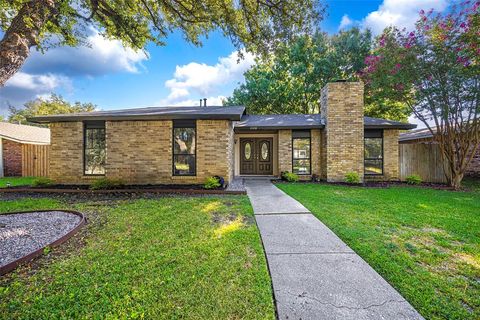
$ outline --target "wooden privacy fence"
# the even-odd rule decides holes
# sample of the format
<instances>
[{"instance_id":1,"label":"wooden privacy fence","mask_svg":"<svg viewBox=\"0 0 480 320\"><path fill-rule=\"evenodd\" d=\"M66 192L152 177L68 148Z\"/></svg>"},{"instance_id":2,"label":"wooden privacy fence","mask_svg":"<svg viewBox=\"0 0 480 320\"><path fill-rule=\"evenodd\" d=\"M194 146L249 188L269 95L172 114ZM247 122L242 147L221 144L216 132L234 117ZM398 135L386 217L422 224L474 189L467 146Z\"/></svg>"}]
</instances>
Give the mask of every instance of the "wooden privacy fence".
<instances>
[{"instance_id":1,"label":"wooden privacy fence","mask_svg":"<svg viewBox=\"0 0 480 320\"><path fill-rule=\"evenodd\" d=\"M413 174L417 174L426 182L445 183L446 180L443 169L443 162L439 146L435 144L425 144L419 143L417 144L399 144L399 155L400 177L401 180L405 180L405 178Z\"/></svg>"},{"instance_id":2,"label":"wooden privacy fence","mask_svg":"<svg viewBox=\"0 0 480 320\"><path fill-rule=\"evenodd\" d=\"M34 176L38 177L42 176L44 177L48 176L49 158L49 145L40 145L26 144L22 144L22 176Z\"/></svg>"}]
</instances>

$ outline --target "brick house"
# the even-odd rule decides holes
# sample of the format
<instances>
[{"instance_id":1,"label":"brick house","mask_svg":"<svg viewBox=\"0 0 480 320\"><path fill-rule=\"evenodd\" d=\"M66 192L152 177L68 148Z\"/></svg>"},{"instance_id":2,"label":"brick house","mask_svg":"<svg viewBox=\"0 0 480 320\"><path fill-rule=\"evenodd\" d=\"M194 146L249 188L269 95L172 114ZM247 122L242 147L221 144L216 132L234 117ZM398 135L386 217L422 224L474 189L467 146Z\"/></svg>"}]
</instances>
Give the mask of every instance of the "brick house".
<instances>
[{"instance_id":1,"label":"brick house","mask_svg":"<svg viewBox=\"0 0 480 320\"><path fill-rule=\"evenodd\" d=\"M321 114L305 115L248 115L243 106L229 107L169 107L134 109L36 117L29 121L50 124L51 134L50 163L50 177L60 183L71 184L86 184L99 177L121 179L130 184L201 184L208 177L216 175L224 177L227 183L235 176L259 175L266 176L279 176L282 171L296 172L303 179L309 179L314 175L328 181L343 181L347 172L357 172L362 179L398 180L398 142L399 130L412 129L415 125L367 117L363 117L363 84L354 82L337 82L328 84L322 91Z\"/></svg>"},{"instance_id":2,"label":"brick house","mask_svg":"<svg viewBox=\"0 0 480 320\"><path fill-rule=\"evenodd\" d=\"M25 125L14 124L5 122L0 122L0 177L21 176L24 171L22 164L25 159L25 155L24 153L28 146L45 146L50 144L50 130L47 128L43 128Z\"/></svg>"}]
</instances>

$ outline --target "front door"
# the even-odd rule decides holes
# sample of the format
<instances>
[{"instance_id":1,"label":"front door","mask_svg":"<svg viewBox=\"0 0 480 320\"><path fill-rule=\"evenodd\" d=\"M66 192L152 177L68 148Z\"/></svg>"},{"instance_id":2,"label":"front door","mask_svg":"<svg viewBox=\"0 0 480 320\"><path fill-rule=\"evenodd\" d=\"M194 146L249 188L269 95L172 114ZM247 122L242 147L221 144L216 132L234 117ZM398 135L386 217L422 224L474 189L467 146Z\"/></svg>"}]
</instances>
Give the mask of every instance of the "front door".
<instances>
[{"instance_id":1,"label":"front door","mask_svg":"<svg viewBox=\"0 0 480 320\"><path fill-rule=\"evenodd\" d=\"M273 155L272 157L273 142L273 138L240 138L240 175L273 175Z\"/></svg>"}]
</instances>

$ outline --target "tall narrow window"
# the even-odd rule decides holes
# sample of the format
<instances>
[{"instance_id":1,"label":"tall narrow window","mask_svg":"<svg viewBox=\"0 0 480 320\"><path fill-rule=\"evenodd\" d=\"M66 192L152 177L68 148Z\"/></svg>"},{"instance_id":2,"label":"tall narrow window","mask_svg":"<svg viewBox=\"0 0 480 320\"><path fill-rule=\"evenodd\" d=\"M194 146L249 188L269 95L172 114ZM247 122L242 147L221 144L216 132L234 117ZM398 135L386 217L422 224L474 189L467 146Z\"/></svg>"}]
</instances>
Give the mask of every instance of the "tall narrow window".
<instances>
[{"instance_id":1,"label":"tall narrow window","mask_svg":"<svg viewBox=\"0 0 480 320\"><path fill-rule=\"evenodd\" d=\"M196 175L196 124L194 120L175 120L173 123L173 175L178 176L191 176Z\"/></svg>"},{"instance_id":2,"label":"tall narrow window","mask_svg":"<svg viewBox=\"0 0 480 320\"><path fill-rule=\"evenodd\" d=\"M311 138L309 130L293 130L292 133L292 148L293 146L292 155L292 172L298 174L311 174Z\"/></svg>"},{"instance_id":3,"label":"tall narrow window","mask_svg":"<svg viewBox=\"0 0 480 320\"><path fill-rule=\"evenodd\" d=\"M106 145L105 138L105 121L90 121L84 123L84 175L104 175L105 173Z\"/></svg>"},{"instance_id":4,"label":"tall narrow window","mask_svg":"<svg viewBox=\"0 0 480 320\"><path fill-rule=\"evenodd\" d=\"M383 175L383 130L365 130L364 145L364 171L365 175Z\"/></svg>"}]
</instances>

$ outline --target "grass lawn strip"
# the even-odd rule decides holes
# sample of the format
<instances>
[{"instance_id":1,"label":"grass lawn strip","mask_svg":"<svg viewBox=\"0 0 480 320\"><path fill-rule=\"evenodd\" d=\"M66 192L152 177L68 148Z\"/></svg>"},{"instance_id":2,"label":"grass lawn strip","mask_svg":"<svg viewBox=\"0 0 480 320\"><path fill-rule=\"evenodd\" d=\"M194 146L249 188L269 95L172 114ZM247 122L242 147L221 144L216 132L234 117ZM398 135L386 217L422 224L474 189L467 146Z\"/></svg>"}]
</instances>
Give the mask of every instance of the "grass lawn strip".
<instances>
[{"instance_id":1,"label":"grass lawn strip","mask_svg":"<svg viewBox=\"0 0 480 320\"><path fill-rule=\"evenodd\" d=\"M78 252L61 256L28 277L20 270L5 280L0 289L0 317L5 319L20 318L158 318L166 319L187 318L220 319L274 319L274 312L270 280L257 228L254 223L252 210L246 197L170 197L151 200L118 200L110 202L92 202L70 205L70 209L87 212L89 220L104 222L88 227L94 229ZM65 203L49 199L24 199L0 202L0 212L56 208L65 208Z\"/></svg>"},{"instance_id":2,"label":"grass lawn strip","mask_svg":"<svg viewBox=\"0 0 480 320\"><path fill-rule=\"evenodd\" d=\"M427 319L480 319L480 192L458 192L412 187L372 188L350 187L320 184L278 184L280 188L303 204L363 258L390 283Z\"/></svg>"},{"instance_id":3,"label":"grass lawn strip","mask_svg":"<svg viewBox=\"0 0 480 320\"><path fill-rule=\"evenodd\" d=\"M17 186L31 186L32 182L35 180L35 177L1 177L0 180L0 188L7 188L9 183L11 187Z\"/></svg>"}]
</instances>

